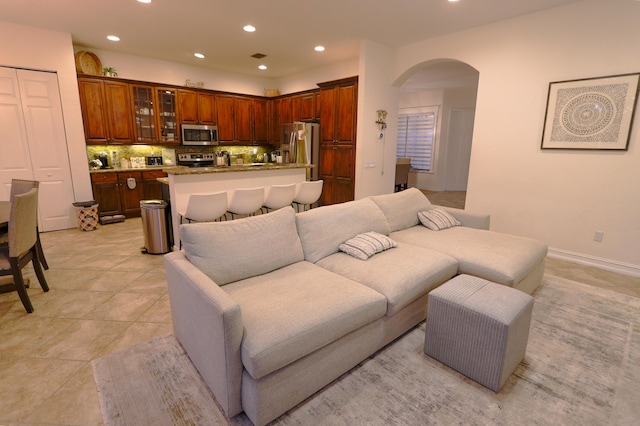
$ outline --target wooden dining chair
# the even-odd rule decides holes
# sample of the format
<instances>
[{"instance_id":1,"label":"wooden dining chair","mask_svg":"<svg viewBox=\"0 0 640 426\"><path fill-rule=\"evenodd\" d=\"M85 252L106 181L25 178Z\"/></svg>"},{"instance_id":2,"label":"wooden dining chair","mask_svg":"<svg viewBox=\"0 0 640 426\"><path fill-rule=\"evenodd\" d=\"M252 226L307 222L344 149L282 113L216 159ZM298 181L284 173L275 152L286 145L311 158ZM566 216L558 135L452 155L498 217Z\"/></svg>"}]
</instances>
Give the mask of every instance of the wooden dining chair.
<instances>
[{"instance_id":1,"label":"wooden dining chair","mask_svg":"<svg viewBox=\"0 0 640 426\"><path fill-rule=\"evenodd\" d=\"M22 270L27 264L31 262L41 287L46 293L49 289L37 253L37 218L38 188L33 188L27 192L15 195L12 199L9 221L8 237L8 244L0 246L0 276L13 276L13 284L27 312L33 312L33 308L25 286Z\"/></svg>"},{"instance_id":2,"label":"wooden dining chair","mask_svg":"<svg viewBox=\"0 0 640 426\"><path fill-rule=\"evenodd\" d=\"M15 195L24 193L29 191L30 189L35 188L39 189L39 181L26 180L20 179L12 179L10 195L12 200ZM41 263L44 269L48 271L49 267L44 254L44 252L42 248L39 229L37 229L37 243L38 259Z\"/></svg>"}]
</instances>

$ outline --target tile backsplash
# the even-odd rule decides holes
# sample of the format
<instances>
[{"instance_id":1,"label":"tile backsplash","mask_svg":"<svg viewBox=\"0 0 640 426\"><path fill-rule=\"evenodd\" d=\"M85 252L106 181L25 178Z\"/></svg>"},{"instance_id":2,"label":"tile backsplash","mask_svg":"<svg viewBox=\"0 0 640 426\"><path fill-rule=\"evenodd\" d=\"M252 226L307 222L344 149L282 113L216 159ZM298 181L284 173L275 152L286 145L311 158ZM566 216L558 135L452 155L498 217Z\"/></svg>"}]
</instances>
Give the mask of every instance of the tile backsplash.
<instances>
[{"instance_id":1,"label":"tile backsplash","mask_svg":"<svg viewBox=\"0 0 640 426\"><path fill-rule=\"evenodd\" d=\"M115 150L118 160L124 159L129 160L133 157L162 156L162 148L175 150L176 154L190 152L215 152L226 151L233 155L241 155L246 158L245 162L258 162L262 161L263 155L279 148L270 145L262 146L227 146L191 147L185 147L178 145L160 146L162 145L87 145L87 162L96 159L99 154L106 153L109 158L112 158L111 152ZM112 165L110 160L110 167L119 168L120 164Z\"/></svg>"}]
</instances>

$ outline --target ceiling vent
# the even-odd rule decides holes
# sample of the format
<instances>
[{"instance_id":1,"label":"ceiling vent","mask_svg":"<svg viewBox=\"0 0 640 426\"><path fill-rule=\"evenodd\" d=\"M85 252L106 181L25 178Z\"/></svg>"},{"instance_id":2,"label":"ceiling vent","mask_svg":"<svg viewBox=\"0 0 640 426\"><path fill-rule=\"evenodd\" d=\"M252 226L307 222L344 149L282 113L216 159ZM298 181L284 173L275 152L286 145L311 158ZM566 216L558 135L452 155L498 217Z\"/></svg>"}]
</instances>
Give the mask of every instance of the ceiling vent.
<instances>
[{"instance_id":1,"label":"ceiling vent","mask_svg":"<svg viewBox=\"0 0 640 426\"><path fill-rule=\"evenodd\" d=\"M257 59L261 59L267 56L267 55L260 53L256 53L250 56Z\"/></svg>"}]
</instances>

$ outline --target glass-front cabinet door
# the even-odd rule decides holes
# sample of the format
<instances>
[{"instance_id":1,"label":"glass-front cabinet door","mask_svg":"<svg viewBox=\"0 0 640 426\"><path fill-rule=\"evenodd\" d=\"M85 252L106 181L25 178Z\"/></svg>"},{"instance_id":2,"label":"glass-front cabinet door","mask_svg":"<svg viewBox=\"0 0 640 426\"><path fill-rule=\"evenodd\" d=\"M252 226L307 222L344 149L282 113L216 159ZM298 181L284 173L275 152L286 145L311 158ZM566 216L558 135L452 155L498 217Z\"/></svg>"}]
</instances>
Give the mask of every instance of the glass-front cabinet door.
<instances>
[{"instance_id":1,"label":"glass-front cabinet door","mask_svg":"<svg viewBox=\"0 0 640 426\"><path fill-rule=\"evenodd\" d=\"M135 123L135 139L136 143L145 143L150 144L157 142L156 131L156 127L154 109L154 94L153 87L149 86L142 86L134 85L132 88L132 96L134 109Z\"/></svg>"},{"instance_id":2,"label":"glass-front cabinet door","mask_svg":"<svg viewBox=\"0 0 640 426\"><path fill-rule=\"evenodd\" d=\"M179 143L179 132L177 127L176 104L176 89L171 89L157 88L156 91L157 99L158 121L158 133L159 141L163 143Z\"/></svg>"},{"instance_id":3,"label":"glass-front cabinet door","mask_svg":"<svg viewBox=\"0 0 640 426\"><path fill-rule=\"evenodd\" d=\"M177 127L176 106L176 93L175 89L168 89L142 85L132 85L132 95L135 119L135 142L141 144L170 144L179 142Z\"/></svg>"}]
</instances>

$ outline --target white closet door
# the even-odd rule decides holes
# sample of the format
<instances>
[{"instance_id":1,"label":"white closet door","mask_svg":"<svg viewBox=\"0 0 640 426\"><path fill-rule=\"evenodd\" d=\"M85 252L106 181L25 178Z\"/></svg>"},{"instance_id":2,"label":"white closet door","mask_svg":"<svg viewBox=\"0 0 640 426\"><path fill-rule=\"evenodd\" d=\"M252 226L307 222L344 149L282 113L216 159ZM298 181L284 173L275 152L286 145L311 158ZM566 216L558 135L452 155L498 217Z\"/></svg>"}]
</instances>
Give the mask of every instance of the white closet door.
<instances>
[{"instance_id":1,"label":"white closet door","mask_svg":"<svg viewBox=\"0 0 640 426\"><path fill-rule=\"evenodd\" d=\"M14 178L33 180L33 175L30 160L29 148L27 138L16 70L12 68L0 67L0 200L9 200L11 181Z\"/></svg>"},{"instance_id":2,"label":"white closet door","mask_svg":"<svg viewBox=\"0 0 640 426\"><path fill-rule=\"evenodd\" d=\"M12 178L22 178L38 180L40 184L39 197L39 219L41 232L70 228L76 226L75 210L72 205L74 198L68 154L57 75L53 73L18 69L14 71L17 78L23 120L13 125L14 128L23 127L21 138L17 139L18 131L13 132L16 141L10 141L8 150L17 150L10 157L14 164L3 164L3 182ZM2 140L6 137L3 130ZM11 117L17 117L16 113Z\"/></svg>"}]
</instances>

